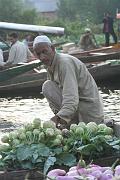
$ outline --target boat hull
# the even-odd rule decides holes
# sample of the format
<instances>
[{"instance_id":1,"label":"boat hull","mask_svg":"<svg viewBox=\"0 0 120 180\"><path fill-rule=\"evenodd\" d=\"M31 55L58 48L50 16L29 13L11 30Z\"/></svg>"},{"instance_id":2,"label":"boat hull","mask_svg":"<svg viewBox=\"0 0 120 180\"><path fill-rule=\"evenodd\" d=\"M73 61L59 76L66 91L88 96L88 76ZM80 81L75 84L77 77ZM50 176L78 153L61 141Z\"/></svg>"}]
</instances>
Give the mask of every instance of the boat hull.
<instances>
[{"instance_id":1,"label":"boat hull","mask_svg":"<svg viewBox=\"0 0 120 180\"><path fill-rule=\"evenodd\" d=\"M42 91L42 86L45 81L47 78L47 72L42 72L38 73L33 71L30 71L23 74L6 81L0 83L0 95L1 97L8 96L16 96L16 95L20 96L27 95L27 96L32 95L40 95L41 89ZM105 64L103 65L99 65L88 69L91 74L95 80L98 86L99 87L103 90L105 91L105 89L115 90L120 89L120 80L119 82L120 76L120 65L115 65Z\"/></svg>"},{"instance_id":2,"label":"boat hull","mask_svg":"<svg viewBox=\"0 0 120 180\"><path fill-rule=\"evenodd\" d=\"M106 64L95 66L91 68L89 68L89 71L95 80L98 86L102 88L106 88L112 90L116 90L120 89L120 64L115 65L111 65L111 63L107 63L109 64Z\"/></svg>"},{"instance_id":3,"label":"boat hull","mask_svg":"<svg viewBox=\"0 0 120 180\"><path fill-rule=\"evenodd\" d=\"M47 78L47 73L45 72L37 73L33 71L30 71L30 72L23 74L13 78L10 80L0 83L0 95L1 97L8 96L25 95L29 95L40 94L40 93L42 89L42 85Z\"/></svg>"},{"instance_id":4,"label":"boat hull","mask_svg":"<svg viewBox=\"0 0 120 180\"><path fill-rule=\"evenodd\" d=\"M10 79L24 73L29 71L41 65L42 63L39 61L35 62L37 61L32 61L32 62L21 65L20 65L6 69L0 71L0 82L2 82Z\"/></svg>"},{"instance_id":5,"label":"boat hull","mask_svg":"<svg viewBox=\"0 0 120 180\"><path fill-rule=\"evenodd\" d=\"M86 63L103 62L107 60L120 59L120 47L117 47L112 46L108 47L103 47L101 48L88 51L84 51L82 52L79 50L69 52L70 55L74 56L79 59L83 62Z\"/></svg>"}]
</instances>

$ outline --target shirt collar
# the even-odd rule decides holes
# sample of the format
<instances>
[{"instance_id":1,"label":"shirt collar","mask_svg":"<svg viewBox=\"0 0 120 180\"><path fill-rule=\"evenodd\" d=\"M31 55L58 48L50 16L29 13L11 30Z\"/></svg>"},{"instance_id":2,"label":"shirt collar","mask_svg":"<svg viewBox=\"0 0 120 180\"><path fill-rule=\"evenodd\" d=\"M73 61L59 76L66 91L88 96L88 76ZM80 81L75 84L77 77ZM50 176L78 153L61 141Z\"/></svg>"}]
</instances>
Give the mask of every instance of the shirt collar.
<instances>
[{"instance_id":1,"label":"shirt collar","mask_svg":"<svg viewBox=\"0 0 120 180\"><path fill-rule=\"evenodd\" d=\"M51 66L48 67L48 69L52 71L53 73L54 69L57 59L57 52L55 52L54 58L52 62Z\"/></svg>"}]
</instances>

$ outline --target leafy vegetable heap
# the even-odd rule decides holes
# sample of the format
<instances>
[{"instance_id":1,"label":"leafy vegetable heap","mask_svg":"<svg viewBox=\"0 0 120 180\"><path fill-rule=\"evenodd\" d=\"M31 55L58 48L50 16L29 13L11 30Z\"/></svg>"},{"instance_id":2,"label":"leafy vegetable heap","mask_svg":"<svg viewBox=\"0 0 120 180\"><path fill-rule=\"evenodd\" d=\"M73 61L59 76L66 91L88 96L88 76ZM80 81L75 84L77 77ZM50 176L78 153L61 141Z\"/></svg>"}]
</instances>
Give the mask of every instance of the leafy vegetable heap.
<instances>
[{"instance_id":1,"label":"leafy vegetable heap","mask_svg":"<svg viewBox=\"0 0 120 180\"><path fill-rule=\"evenodd\" d=\"M65 167L70 167L74 166L81 156L82 154L83 159L91 161L93 159L111 155L116 153L120 153L120 139L116 138L113 134L113 130L109 127L104 124L97 124L93 122L86 124L84 122L80 122L78 125L74 124L70 125L70 130L65 129L61 131L61 130L57 129L55 125L52 121L45 121L42 125L40 119L34 119L32 124L28 124L17 130L9 133L9 135L3 136L1 140L6 144L0 145L0 157L1 155L0 164L0 169L6 170L25 169L37 169L41 170L45 175L49 169L49 168L53 168L57 166L61 166L65 165Z\"/></svg>"},{"instance_id":2,"label":"leafy vegetable heap","mask_svg":"<svg viewBox=\"0 0 120 180\"><path fill-rule=\"evenodd\" d=\"M116 138L118 137L113 136L113 129L109 127L108 127L104 124L100 124L98 125L94 122L90 122L87 124L83 123L85 122L81 122L77 125L78 124L71 124L69 132L68 130L64 130L66 138L65 136L64 141L64 148L63 146L64 151L73 153L74 154L78 156L78 160L81 155L82 155L83 158L91 161L93 159L100 157L105 157L111 155L115 155L115 151L116 153L120 153L120 139Z\"/></svg>"},{"instance_id":3,"label":"leafy vegetable heap","mask_svg":"<svg viewBox=\"0 0 120 180\"><path fill-rule=\"evenodd\" d=\"M15 131L11 132L10 132L8 136L6 135L1 138L2 143L8 143L6 144L0 145L0 153L1 157L0 162L0 169L14 170L17 169L32 169L36 168L42 170L42 172L46 173L50 167L54 165L54 164L70 166L74 165L76 161L76 159L73 155L66 152L63 152L62 146L63 138L61 130L57 129L55 125L52 121L45 121L42 125L40 119L34 119L33 123L25 125L24 127Z\"/></svg>"}]
</instances>

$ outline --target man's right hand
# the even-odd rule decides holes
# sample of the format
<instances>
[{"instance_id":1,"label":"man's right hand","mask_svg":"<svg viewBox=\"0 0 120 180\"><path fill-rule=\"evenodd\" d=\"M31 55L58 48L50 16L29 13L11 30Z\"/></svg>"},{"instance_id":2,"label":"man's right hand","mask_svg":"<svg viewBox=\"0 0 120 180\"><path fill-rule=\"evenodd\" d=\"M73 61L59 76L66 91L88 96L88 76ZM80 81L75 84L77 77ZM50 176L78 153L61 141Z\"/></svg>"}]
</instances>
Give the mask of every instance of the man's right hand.
<instances>
[{"instance_id":1,"label":"man's right hand","mask_svg":"<svg viewBox=\"0 0 120 180\"><path fill-rule=\"evenodd\" d=\"M67 126L67 122L56 115L50 119L55 123L57 128L63 130L61 129L67 128L68 124Z\"/></svg>"}]
</instances>

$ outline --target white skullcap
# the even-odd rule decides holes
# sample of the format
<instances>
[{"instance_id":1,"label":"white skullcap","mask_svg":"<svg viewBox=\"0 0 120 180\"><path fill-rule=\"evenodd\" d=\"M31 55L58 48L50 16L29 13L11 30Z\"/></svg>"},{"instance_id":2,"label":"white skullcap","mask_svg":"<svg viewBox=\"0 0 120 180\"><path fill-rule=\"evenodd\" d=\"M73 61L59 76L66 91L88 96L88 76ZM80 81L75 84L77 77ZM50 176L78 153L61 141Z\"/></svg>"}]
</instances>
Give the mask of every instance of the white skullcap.
<instances>
[{"instance_id":1,"label":"white skullcap","mask_svg":"<svg viewBox=\"0 0 120 180\"><path fill-rule=\"evenodd\" d=\"M37 36L34 40L33 44L33 48L34 48L36 44L45 42L46 43L47 43L51 44L51 40L46 36L44 35L40 35L42 36Z\"/></svg>"},{"instance_id":2,"label":"white skullcap","mask_svg":"<svg viewBox=\"0 0 120 180\"><path fill-rule=\"evenodd\" d=\"M89 28L85 28L85 32L91 32L91 29Z\"/></svg>"}]
</instances>

